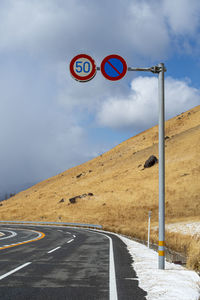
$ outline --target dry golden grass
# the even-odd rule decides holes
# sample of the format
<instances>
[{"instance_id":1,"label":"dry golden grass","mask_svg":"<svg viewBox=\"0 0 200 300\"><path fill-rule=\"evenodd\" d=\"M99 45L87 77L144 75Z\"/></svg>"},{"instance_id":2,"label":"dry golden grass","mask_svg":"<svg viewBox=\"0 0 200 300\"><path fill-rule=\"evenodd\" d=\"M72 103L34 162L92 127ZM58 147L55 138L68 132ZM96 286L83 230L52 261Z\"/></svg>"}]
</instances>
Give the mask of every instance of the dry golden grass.
<instances>
[{"instance_id":1,"label":"dry golden grass","mask_svg":"<svg viewBox=\"0 0 200 300\"><path fill-rule=\"evenodd\" d=\"M8 200L3 202L3 206L0 207L1 220L25 220L74 222L100 224L106 229L144 239L147 239L147 227L148 211L152 210L152 226L158 226L158 164L148 169L143 169L144 162L152 153L158 157L158 128L156 126L131 138L96 158L37 184L29 189L20 193ZM170 136L166 141L166 223L185 221L200 221L200 203L199 199L200 189L200 105L166 122L166 136ZM192 244L187 242L188 238L175 238L173 234L167 234L166 242L171 248L188 253L194 251L197 240ZM70 204L68 199L74 196L91 192L95 195L76 200L77 204ZM58 203L63 197L66 202ZM81 178L75 177L82 172ZM194 266L191 259L189 265ZM154 235L153 240L158 239Z\"/></svg>"},{"instance_id":2,"label":"dry golden grass","mask_svg":"<svg viewBox=\"0 0 200 300\"><path fill-rule=\"evenodd\" d=\"M197 241L191 240L191 242L187 250L187 266L192 269L196 270L200 270L200 240Z\"/></svg>"}]
</instances>

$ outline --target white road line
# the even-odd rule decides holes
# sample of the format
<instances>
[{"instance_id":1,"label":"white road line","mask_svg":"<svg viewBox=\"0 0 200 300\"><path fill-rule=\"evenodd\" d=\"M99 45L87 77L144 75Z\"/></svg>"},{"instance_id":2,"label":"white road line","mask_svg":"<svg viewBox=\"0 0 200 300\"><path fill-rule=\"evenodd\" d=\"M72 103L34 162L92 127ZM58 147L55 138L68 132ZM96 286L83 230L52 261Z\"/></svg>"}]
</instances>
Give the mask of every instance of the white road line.
<instances>
[{"instance_id":1,"label":"white road line","mask_svg":"<svg viewBox=\"0 0 200 300\"><path fill-rule=\"evenodd\" d=\"M49 254L61 248L61 246L57 247L47 252Z\"/></svg>"},{"instance_id":2,"label":"white road line","mask_svg":"<svg viewBox=\"0 0 200 300\"><path fill-rule=\"evenodd\" d=\"M11 235L0 238L0 240L8 239L13 237L17 235L17 233L13 231L5 230L2 231L6 232L4 231L12 233L11 234Z\"/></svg>"},{"instance_id":3,"label":"white road line","mask_svg":"<svg viewBox=\"0 0 200 300\"><path fill-rule=\"evenodd\" d=\"M66 243L70 243L75 240L73 239L70 240Z\"/></svg>"},{"instance_id":4,"label":"white road line","mask_svg":"<svg viewBox=\"0 0 200 300\"><path fill-rule=\"evenodd\" d=\"M28 262L24 264L8 272L3 275L0 276L0 280L1 280L10 275L27 266L31 264L33 262Z\"/></svg>"},{"instance_id":5,"label":"white road line","mask_svg":"<svg viewBox=\"0 0 200 300\"><path fill-rule=\"evenodd\" d=\"M73 235L74 239L76 236L77 235Z\"/></svg>"},{"instance_id":6,"label":"white road line","mask_svg":"<svg viewBox=\"0 0 200 300\"><path fill-rule=\"evenodd\" d=\"M112 240L108 235L107 237L109 238L110 242L110 250L109 252L110 256L109 273L109 277L110 293L110 300L117 300L118 298L117 294L116 279L115 268L114 257L113 244Z\"/></svg>"},{"instance_id":7,"label":"white road line","mask_svg":"<svg viewBox=\"0 0 200 300\"><path fill-rule=\"evenodd\" d=\"M115 267L114 258L113 243L111 238L107 235L103 233L97 232L91 231L93 230L89 230L87 231L103 235L107 237L108 238L110 242L109 249L109 300L118 300L117 290L116 279Z\"/></svg>"}]
</instances>

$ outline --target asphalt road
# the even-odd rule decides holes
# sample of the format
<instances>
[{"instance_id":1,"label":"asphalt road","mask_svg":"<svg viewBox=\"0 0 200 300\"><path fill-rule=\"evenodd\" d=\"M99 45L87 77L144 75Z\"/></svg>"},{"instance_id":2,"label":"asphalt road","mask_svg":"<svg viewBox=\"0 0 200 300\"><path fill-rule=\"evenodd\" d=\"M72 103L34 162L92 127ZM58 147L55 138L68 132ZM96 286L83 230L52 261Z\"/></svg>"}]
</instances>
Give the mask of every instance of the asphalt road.
<instances>
[{"instance_id":1,"label":"asphalt road","mask_svg":"<svg viewBox=\"0 0 200 300\"><path fill-rule=\"evenodd\" d=\"M0 230L4 235L0 237L0 299L6 300L11 299L22 300L27 299L45 300L50 299L54 300L58 299L77 300L134 300L145 299L146 292L138 287L138 280L136 274L131 266L132 260L128 252L125 244L117 237L113 235L97 232L91 230L59 227L37 226L7 225L1 225Z\"/></svg>"}]
</instances>

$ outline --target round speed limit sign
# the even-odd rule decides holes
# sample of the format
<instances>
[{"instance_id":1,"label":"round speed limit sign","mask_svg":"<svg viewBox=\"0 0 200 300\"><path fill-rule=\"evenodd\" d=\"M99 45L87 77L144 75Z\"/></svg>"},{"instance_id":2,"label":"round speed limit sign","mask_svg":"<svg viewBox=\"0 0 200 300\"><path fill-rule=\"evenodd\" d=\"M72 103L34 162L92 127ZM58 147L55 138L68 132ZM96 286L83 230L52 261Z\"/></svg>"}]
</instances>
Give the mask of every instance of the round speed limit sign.
<instances>
[{"instance_id":1,"label":"round speed limit sign","mask_svg":"<svg viewBox=\"0 0 200 300\"><path fill-rule=\"evenodd\" d=\"M70 63L70 72L73 78L78 81L82 82L86 82L92 79L96 74L97 69L96 66L95 61L89 55L83 54L79 54L72 59Z\"/></svg>"}]
</instances>

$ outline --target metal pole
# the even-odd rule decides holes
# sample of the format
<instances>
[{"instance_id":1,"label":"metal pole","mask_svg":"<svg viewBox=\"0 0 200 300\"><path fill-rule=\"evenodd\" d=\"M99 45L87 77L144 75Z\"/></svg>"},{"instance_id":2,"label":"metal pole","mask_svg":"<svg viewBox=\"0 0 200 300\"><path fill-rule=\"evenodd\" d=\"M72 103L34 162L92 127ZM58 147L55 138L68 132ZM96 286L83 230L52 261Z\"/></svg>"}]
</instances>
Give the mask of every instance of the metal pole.
<instances>
[{"instance_id":1,"label":"metal pole","mask_svg":"<svg viewBox=\"0 0 200 300\"><path fill-rule=\"evenodd\" d=\"M148 68L138 68L128 67L128 71L148 71L153 73L158 74L158 89L159 111L159 231L158 254L159 256L158 261L158 265L159 269L165 269L165 127L164 129L165 123L165 118L164 95L164 73L166 70L164 65L165 64L161 63L155 66ZM97 67L97 70L100 70L100 67Z\"/></svg>"},{"instance_id":2,"label":"metal pole","mask_svg":"<svg viewBox=\"0 0 200 300\"><path fill-rule=\"evenodd\" d=\"M160 69L158 77L158 81L159 109L159 231L158 254L158 263L159 269L165 269L165 214L165 117L164 94L164 76L165 68L163 63L160 63L158 66Z\"/></svg>"},{"instance_id":3,"label":"metal pole","mask_svg":"<svg viewBox=\"0 0 200 300\"><path fill-rule=\"evenodd\" d=\"M151 211L149 211L148 225L148 247L149 249L150 237L150 225L151 215Z\"/></svg>"}]
</instances>

